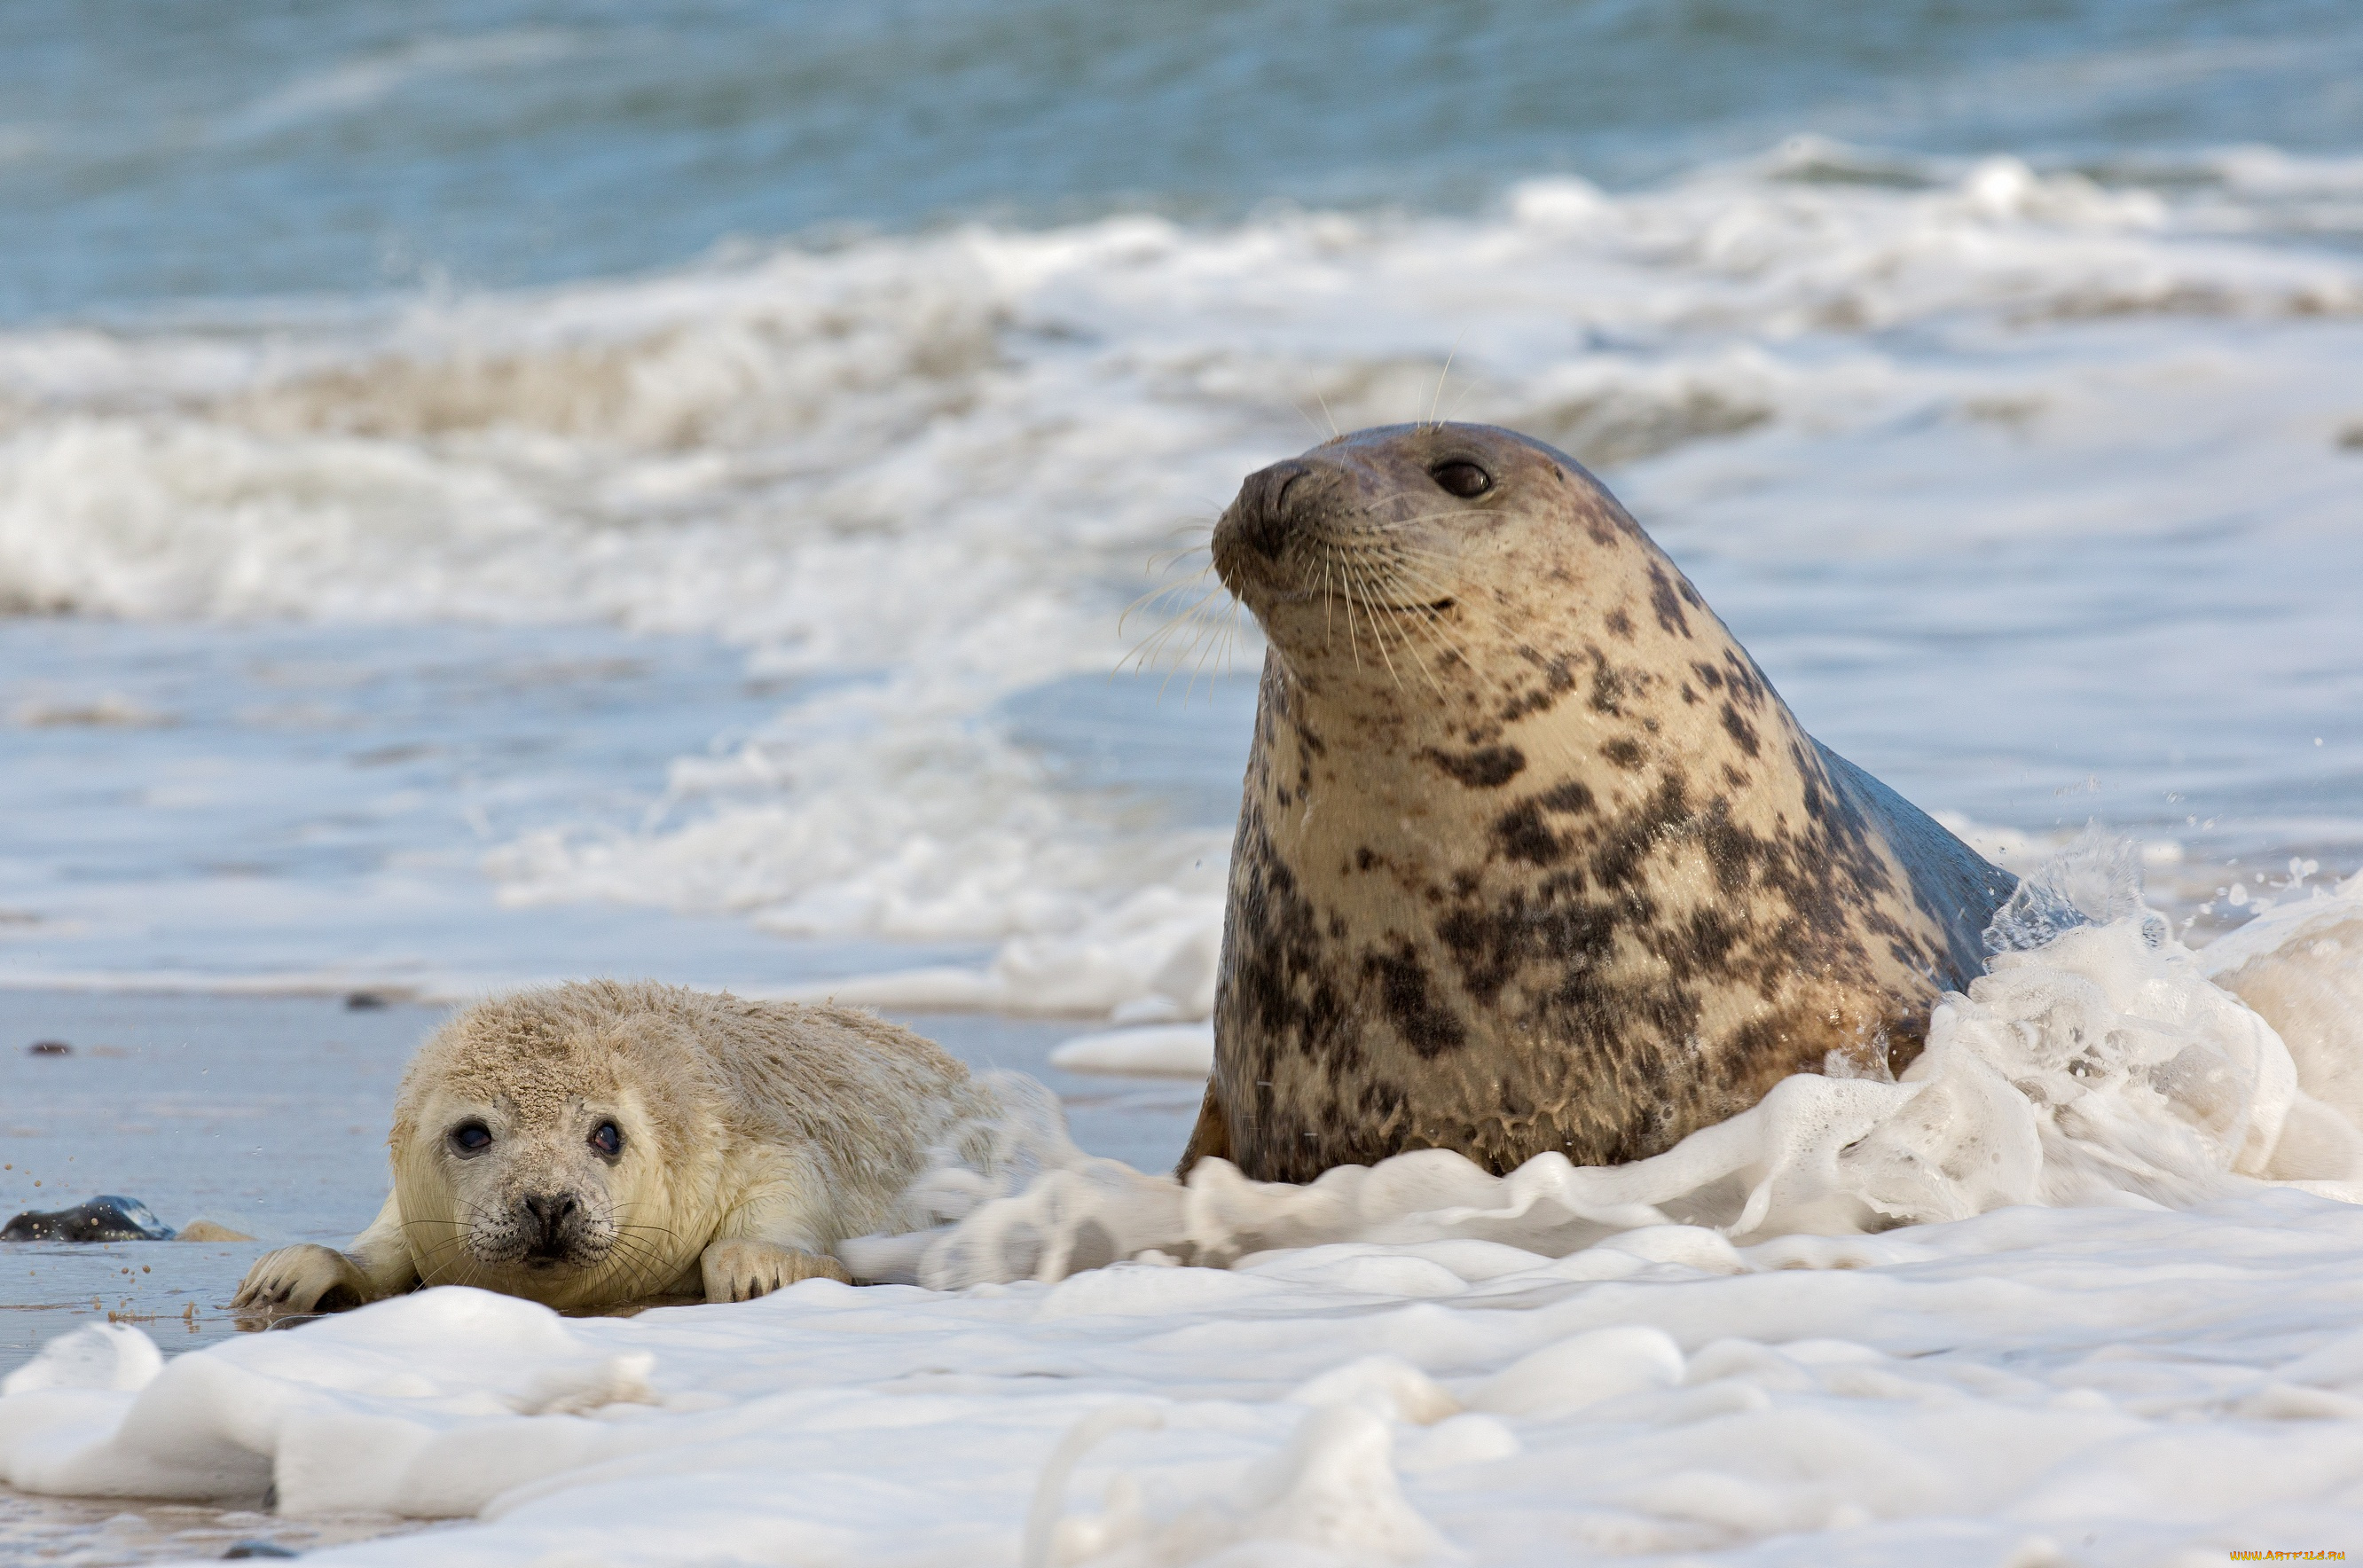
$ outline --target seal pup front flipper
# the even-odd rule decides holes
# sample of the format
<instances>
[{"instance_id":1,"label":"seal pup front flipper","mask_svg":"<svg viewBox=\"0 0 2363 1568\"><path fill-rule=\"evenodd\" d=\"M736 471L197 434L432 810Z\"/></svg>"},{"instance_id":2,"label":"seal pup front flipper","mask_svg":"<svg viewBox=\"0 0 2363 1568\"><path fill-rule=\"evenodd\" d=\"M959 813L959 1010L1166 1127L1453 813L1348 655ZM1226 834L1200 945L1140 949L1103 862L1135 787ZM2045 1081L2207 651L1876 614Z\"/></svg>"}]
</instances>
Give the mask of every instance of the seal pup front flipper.
<instances>
[{"instance_id":1,"label":"seal pup front flipper","mask_svg":"<svg viewBox=\"0 0 2363 1568\"><path fill-rule=\"evenodd\" d=\"M274 1314L313 1314L345 1310L408 1291L416 1286L419 1277L405 1232L397 1194L390 1193L374 1221L343 1252L309 1242L282 1248L265 1255L250 1267L232 1302L232 1308Z\"/></svg>"},{"instance_id":2,"label":"seal pup front flipper","mask_svg":"<svg viewBox=\"0 0 2363 1568\"><path fill-rule=\"evenodd\" d=\"M850 1285L854 1278L840 1261L826 1253L757 1238L732 1238L713 1242L700 1256L700 1275L708 1302L746 1301L810 1278L825 1278Z\"/></svg>"}]
</instances>

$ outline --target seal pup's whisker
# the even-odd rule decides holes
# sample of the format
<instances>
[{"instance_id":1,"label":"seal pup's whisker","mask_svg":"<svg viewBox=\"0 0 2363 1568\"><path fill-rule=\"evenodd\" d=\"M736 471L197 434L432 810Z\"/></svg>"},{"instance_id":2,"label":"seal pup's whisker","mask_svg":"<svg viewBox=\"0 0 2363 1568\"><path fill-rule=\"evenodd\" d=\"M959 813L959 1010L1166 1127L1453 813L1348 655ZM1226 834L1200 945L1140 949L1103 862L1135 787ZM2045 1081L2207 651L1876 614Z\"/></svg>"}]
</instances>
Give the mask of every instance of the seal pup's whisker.
<instances>
[{"instance_id":1,"label":"seal pup's whisker","mask_svg":"<svg viewBox=\"0 0 2363 1568\"><path fill-rule=\"evenodd\" d=\"M446 1262L456 1261L455 1250L464 1247L468 1238L466 1231L462 1230L453 1233L443 1242L422 1253L414 1251L413 1257L423 1285L441 1284Z\"/></svg>"},{"instance_id":2,"label":"seal pup's whisker","mask_svg":"<svg viewBox=\"0 0 2363 1568\"><path fill-rule=\"evenodd\" d=\"M626 1300L646 1296L655 1286L670 1282L657 1277L669 1260L668 1255L658 1246L634 1239L628 1241L619 1236L617 1242L604 1261L613 1260L621 1273L620 1286L614 1294Z\"/></svg>"}]
</instances>

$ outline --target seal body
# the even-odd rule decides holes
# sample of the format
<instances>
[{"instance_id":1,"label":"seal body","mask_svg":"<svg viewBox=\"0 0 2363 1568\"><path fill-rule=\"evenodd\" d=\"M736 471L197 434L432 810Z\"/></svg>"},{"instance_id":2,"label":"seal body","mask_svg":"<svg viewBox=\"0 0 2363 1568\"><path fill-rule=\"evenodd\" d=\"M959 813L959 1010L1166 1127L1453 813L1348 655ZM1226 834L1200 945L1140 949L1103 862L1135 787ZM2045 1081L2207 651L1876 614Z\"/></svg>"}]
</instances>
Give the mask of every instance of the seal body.
<instances>
[{"instance_id":1,"label":"seal body","mask_svg":"<svg viewBox=\"0 0 2363 1568\"><path fill-rule=\"evenodd\" d=\"M1215 569L1266 630L1269 646L1230 876L1210 1090L1182 1168L1220 1154L1257 1179L1306 1181L1325 1169L1426 1147L1450 1148L1499 1173L1550 1150L1588 1165L1644 1158L1756 1102L1780 1078L1803 1070L1889 1075L1919 1051L1930 1002L1982 970L1981 932L2014 881L1869 776L1814 741L1681 572L1586 470L1553 448L1502 429L1449 424L1383 428L1346 436L1250 477L1214 534Z\"/></svg>"},{"instance_id":2,"label":"seal body","mask_svg":"<svg viewBox=\"0 0 2363 1568\"><path fill-rule=\"evenodd\" d=\"M862 1011L749 1000L655 985L588 982L496 998L458 1014L427 1040L404 1075L389 1138L394 1187L377 1220L343 1252L302 1245L270 1253L250 1269L235 1304L266 1311L333 1311L426 1285L466 1284L576 1309L672 1295L742 1300L809 1276L850 1277L829 1252L848 1236L925 1227L935 1216L904 1213L905 1191L937 1143L982 1144L995 1099L935 1044Z\"/></svg>"}]
</instances>

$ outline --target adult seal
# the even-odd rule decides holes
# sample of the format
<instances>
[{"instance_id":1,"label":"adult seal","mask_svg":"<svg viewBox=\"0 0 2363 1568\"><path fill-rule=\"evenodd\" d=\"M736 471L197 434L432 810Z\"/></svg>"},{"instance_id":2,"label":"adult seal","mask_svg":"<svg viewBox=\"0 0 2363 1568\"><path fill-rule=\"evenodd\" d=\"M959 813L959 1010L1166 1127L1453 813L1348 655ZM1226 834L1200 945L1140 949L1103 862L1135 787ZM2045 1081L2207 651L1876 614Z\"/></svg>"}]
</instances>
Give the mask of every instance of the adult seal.
<instances>
[{"instance_id":1,"label":"adult seal","mask_svg":"<svg viewBox=\"0 0 2363 1568\"><path fill-rule=\"evenodd\" d=\"M746 1300L809 1277L850 1278L832 1249L853 1235L920 1230L937 1221L907 1191L940 1146L988 1170L997 1097L931 1042L857 1010L758 1001L655 985L594 981L518 993L476 1004L443 1025L418 1051L398 1088L390 1139L394 1187L376 1220L344 1251L302 1244L269 1253L251 1267L233 1304L265 1313L339 1310L427 1285L461 1284L527 1297L563 1309L594 1309L657 1297Z\"/></svg>"},{"instance_id":2,"label":"adult seal","mask_svg":"<svg viewBox=\"0 0 2363 1568\"><path fill-rule=\"evenodd\" d=\"M1455 1150L1496 1173L1553 1150L1584 1165L1635 1161L1755 1103L1781 1078L1803 1070L1886 1076L1918 1054L1931 1001L1981 972L1983 928L2015 883L1898 795L1810 737L1693 586L1590 473L1547 445L1496 427L1429 423L1347 435L1248 477L1213 535L1215 568L1265 630L1269 645L1230 875L1210 1088L1182 1167L1223 1155L1256 1179L1294 1181L1420 1147Z\"/></svg>"}]
</instances>

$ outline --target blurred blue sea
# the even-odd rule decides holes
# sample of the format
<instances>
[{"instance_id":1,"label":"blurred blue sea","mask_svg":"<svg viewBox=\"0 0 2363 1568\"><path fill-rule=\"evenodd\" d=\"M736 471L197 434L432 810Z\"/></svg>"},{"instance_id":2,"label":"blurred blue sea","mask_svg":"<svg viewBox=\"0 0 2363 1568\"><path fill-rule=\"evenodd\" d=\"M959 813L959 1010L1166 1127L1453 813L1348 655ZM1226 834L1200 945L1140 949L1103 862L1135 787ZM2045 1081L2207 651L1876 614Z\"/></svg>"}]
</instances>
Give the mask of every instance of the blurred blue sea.
<instances>
[{"instance_id":1,"label":"blurred blue sea","mask_svg":"<svg viewBox=\"0 0 2363 1568\"><path fill-rule=\"evenodd\" d=\"M1120 618L1252 469L1347 425L1451 413L1528 428L1592 463L1703 585L1814 730L2006 858L2027 860L2092 819L2144 839L2156 896L2200 932L2363 863L2363 641L2352 633L2363 555L2363 9L2333 3L1154 5L926 0L874 5L0 5L0 983L401 987L437 996L538 974L625 969L759 988L917 969L863 992L883 1000L1159 1018L1203 1010L1257 650L1250 626L1144 650L1159 613Z\"/></svg>"},{"instance_id":2,"label":"blurred blue sea","mask_svg":"<svg viewBox=\"0 0 2363 1568\"><path fill-rule=\"evenodd\" d=\"M1520 178L1572 172L1613 189L1648 183L1807 131L1903 153L2001 152L2105 176L2176 169L2193 151L2255 143L2302 155L2351 155L2363 142L2363 13L2336 0L2015 0L1796 6L1771 0L1382 0L1182 5L1098 0L885 0L874 5L711 3L222 6L200 0L10 1L0 16L0 315L16 321L204 299L359 293L438 282L470 289L538 284L679 265L722 245L982 219L1031 226L1144 210L1200 221L1237 220L1266 202L1475 214Z\"/></svg>"}]
</instances>

